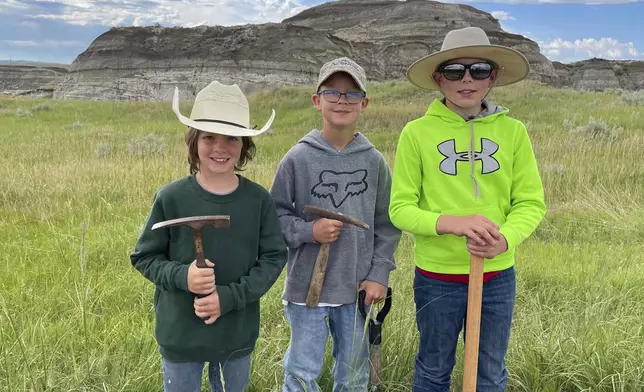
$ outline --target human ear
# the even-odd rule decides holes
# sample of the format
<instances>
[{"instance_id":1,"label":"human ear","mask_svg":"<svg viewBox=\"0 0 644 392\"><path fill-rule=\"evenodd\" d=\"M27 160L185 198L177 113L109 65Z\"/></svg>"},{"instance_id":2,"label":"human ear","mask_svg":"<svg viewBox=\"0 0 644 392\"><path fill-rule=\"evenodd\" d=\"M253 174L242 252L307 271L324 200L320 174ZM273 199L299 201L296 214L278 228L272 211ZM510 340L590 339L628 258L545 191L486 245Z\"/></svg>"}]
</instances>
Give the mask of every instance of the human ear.
<instances>
[{"instance_id":1,"label":"human ear","mask_svg":"<svg viewBox=\"0 0 644 392\"><path fill-rule=\"evenodd\" d=\"M320 100L320 95L318 95L317 93L312 95L312 101L314 106L317 111L321 111Z\"/></svg>"},{"instance_id":2,"label":"human ear","mask_svg":"<svg viewBox=\"0 0 644 392\"><path fill-rule=\"evenodd\" d=\"M441 75L438 73L433 73L432 75L432 79L433 79L437 86L442 87L441 84L442 78L441 80Z\"/></svg>"},{"instance_id":3,"label":"human ear","mask_svg":"<svg viewBox=\"0 0 644 392\"><path fill-rule=\"evenodd\" d=\"M495 69L493 70L492 70L490 78L491 81L495 81L497 76L497 70Z\"/></svg>"},{"instance_id":4,"label":"human ear","mask_svg":"<svg viewBox=\"0 0 644 392\"><path fill-rule=\"evenodd\" d=\"M363 112L368 106L370 101L369 97L365 97L362 102L361 105L362 106L361 109Z\"/></svg>"}]
</instances>

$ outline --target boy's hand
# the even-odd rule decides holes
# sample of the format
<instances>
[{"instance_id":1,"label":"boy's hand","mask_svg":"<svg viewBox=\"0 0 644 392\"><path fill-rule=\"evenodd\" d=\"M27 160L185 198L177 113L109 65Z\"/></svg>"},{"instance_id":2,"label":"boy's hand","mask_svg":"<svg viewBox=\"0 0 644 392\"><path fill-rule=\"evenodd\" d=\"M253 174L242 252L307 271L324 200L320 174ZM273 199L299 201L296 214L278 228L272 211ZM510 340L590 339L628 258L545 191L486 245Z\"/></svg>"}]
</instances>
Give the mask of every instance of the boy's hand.
<instances>
[{"instance_id":1,"label":"boy's hand","mask_svg":"<svg viewBox=\"0 0 644 392\"><path fill-rule=\"evenodd\" d=\"M214 292L206 297L201 298L195 297L194 301L194 305L195 313L198 317L203 318L207 318L204 322L207 324L212 324L220 317L221 313L219 298L217 292Z\"/></svg>"},{"instance_id":2,"label":"boy's hand","mask_svg":"<svg viewBox=\"0 0 644 392\"><path fill-rule=\"evenodd\" d=\"M195 294L209 294L215 289L214 268L199 268L196 264L196 259L190 265L188 271L188 290ZM215 267L207 258L205 261L208 267Z\"/></svg>"},{"instance_id":3,"label":"boy's hand","mask_svg":"<svg viewBox=\"0 0 644 392\"><path fill-rule=\"evenodd\" d=\"M481 257L487 259L492 259L498 255L507 251L507 242L504 236L500 234L500 239L497 243L490 245L481 246L474 242L468 239L467 244L467 249L472 255Z\"/></svg>"},{"instance_id":4,"label":"boy's hand","mask_svg":"<svg viewBox=\"0 0 644 392\"><path fill-rule=\"evenodd\" d=\"M495 245L500 241L502 236L499 232L499 226L487 218L481 215L457 216L441 215L437 222L436 229L439 234L453 234L459 236L463 236L467 237L469 241L480 246Z\"/></svg>"},{"instance_id":5,"label":"boy's hand","mask_svg":"<svg viewBox=\"0 0 644 392\"><path fill-rule=\"evenodd\" d=\"M313 225L313 237L315 241L322 244L335 242L339 237L343 222L324 218L319 218Z\"/></svg>"},{"instance_id":6,"label":"boy's hand","mask_svg":"<svg viewBox=\"0 0 644 392\"><path fill-rule=\"evenodd\" d=\"M360 290L365 290L366 294L365 299L365 305L369 305L377 303L385 299L387 292L387 287L386 287L379 283L365 280L360 285Z\"/></svg>"}]
</instances>

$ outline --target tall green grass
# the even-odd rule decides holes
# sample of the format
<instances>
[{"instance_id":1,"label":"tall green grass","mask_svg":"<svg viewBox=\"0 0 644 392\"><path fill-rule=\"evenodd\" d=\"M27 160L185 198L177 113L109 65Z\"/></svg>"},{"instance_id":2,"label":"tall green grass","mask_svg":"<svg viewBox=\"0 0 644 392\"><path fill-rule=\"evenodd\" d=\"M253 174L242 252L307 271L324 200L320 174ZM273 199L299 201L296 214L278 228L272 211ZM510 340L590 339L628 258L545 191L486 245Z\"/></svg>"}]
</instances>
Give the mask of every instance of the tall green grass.
<instances>
[{"instance_id":1,"label":"tall green grass","mask_svg":"<svg viewBox=\"0 0 644 392\"><path fill-rule=\"evenodd\" d=\"M63 101L0 98L0 375L0 391L161 391L160 361L153 335L152 285L130 266L128 257L147 214L155 189L187 174L183 127L177 121L168 103ZM518 296L508 359L510 391L644 391L644 222L643 106L614 94L561 90L526 82L496 90L490 96L496 103L509 106L512 114L526 123L534 145L546 191L549 212L535 234L517 252ZM251 96L252 122L262 126L273 107L277 113L272 134L257 137L258 153L244 175L270 188L275 166L291 145L321 121L310 102L310 87L280 89ZM405 234L397 252L398 270L393 273L394 306L384 326L382 379L387 391L410 391L417 340L412 284L411 238ZM422 115L433 97L404 82L372 84L371 103L358 126L384 154L392 166L398 133L407 121ZM262 301L262 330L253 359L251 391L279 391L282 378L282 358L290 336L280 303L283 276ZM323 391L332 390L331 359L328 355L321 381ZM458 361L454 373L454 390L460 390L462 371L462 345L458 345ZM181 105L188 114L190 103Z\"/></svg>"}]
</instances>

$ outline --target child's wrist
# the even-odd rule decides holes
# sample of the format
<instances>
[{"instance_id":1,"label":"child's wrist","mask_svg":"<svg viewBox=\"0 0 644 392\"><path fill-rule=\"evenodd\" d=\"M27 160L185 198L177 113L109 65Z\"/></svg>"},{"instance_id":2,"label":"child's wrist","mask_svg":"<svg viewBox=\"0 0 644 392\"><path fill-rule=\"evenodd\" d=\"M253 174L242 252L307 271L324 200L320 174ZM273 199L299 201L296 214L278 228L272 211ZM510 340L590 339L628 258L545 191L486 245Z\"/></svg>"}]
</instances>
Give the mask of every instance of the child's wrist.
<instances>
[{"instance_id":1,"label":"child's wrist","mask_svg":"<svg viewBox=\"0 0 644 392\"><path fill-rule=\"evenodd\" d=\"M451 234L452 232L452 227L451 220L452 222L451 216L445 215L440 215L436 223L436 231L439 235L444 234Z\"/></svg>"}]
</instances>

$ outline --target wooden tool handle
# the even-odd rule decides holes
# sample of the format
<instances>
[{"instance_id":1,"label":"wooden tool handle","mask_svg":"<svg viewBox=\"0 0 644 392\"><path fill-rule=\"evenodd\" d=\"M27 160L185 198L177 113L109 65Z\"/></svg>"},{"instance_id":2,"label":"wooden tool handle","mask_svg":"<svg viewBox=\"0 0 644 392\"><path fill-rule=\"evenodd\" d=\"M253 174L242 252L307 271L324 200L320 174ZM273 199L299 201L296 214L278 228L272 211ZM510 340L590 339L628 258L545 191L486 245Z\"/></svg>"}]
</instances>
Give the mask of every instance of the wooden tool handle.
<instances>
[{"instance_id":1,"label":"wooden tool handle","mask_svg":"<svg viewBox=\"0 0 644 392\"><path fill-rule=\"evenodd\" d=\"M204 256L202 240L201 229L199 228L193 228L193 232L195 244L196 258L196 263L197 267L201 268L205 268L207 267Z\"/></svg>"},{"instance_id":2,"label":"wooden tool handle","mask_svg":"<svg viewBox=\"0 0 644 392\"><path fill-rule=\"evenodd\" d=\"M209 268L205 262L201 232L201 228L193 228L193 232L195 244L196 258L196 264L198 268ZM203 298L211 294L196 294L198 298ZM202 317L202 321L208 319L208 317ZM216 285L215 288L213 292L216 291Z\"/></svg>"},{"instance_id":3,"label":"wooden tool handle","mask_svg":"<svg viewBox=\"0 0 644 392\"><path fill-rule=\"evenodd\" d=\"M482 298L484 259L476 256L471 256L468 289L468 298L465 347L464 366L463 392L476 392L479 345Z\"/></svg>"},{"instance_id":4,"label":"wooden tool handle","mask_svg":"<svg viewBox=\"0 0 644 392\"><path fill-rule=\"evenodd\" d=\"M372 345L371 347L370 360L371 364L370 375L370 383L373 388L377 390L380 384L380 376L381 360L380 362L381 354L381 349L380 345Z\"/></svg>"},{"instance_id":5,"label":"wooden tool handle","mask_svg":"<svg viewBox=\"0 0 644 392\"><path fill-rule=\"evenodd\" d=\"M306 301L307 306L314 307L318 305L327 267L329 254L329 243L323 243L320 247L315 263Z\"/></svg>"}]
</instances>

